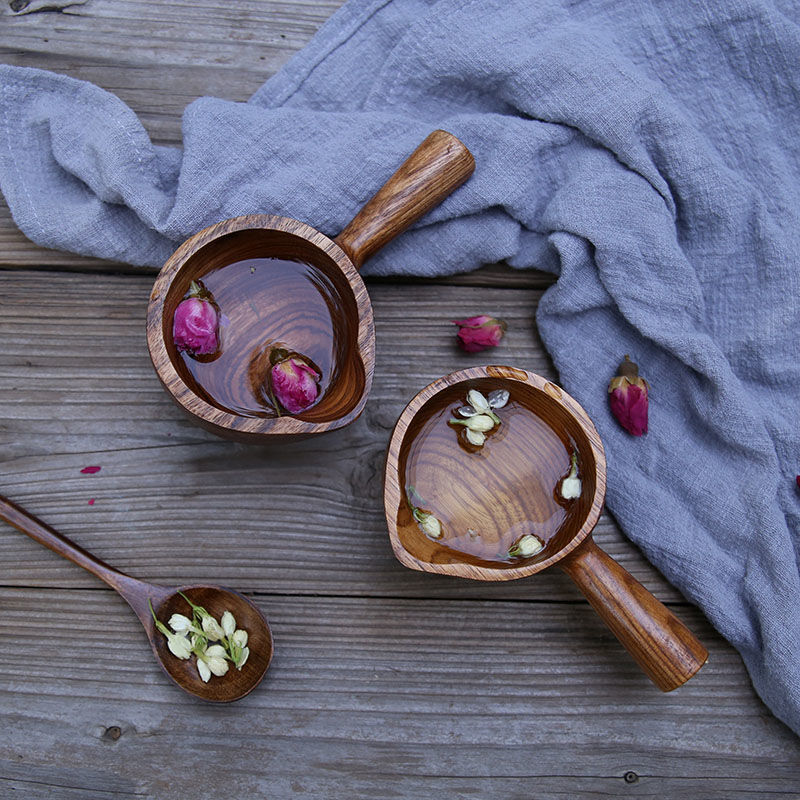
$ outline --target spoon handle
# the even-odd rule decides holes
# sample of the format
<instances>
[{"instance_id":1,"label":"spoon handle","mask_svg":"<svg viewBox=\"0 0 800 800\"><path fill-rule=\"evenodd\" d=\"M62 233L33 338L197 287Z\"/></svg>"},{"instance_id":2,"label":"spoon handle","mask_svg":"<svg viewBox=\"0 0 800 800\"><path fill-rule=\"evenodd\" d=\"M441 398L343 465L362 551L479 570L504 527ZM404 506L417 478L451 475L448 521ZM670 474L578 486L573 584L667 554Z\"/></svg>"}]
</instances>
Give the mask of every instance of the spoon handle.
<instances>
[{"instance_id":1,"label":"spoon handle","mask_svg":"<svg viewBox=\"0 0 800 800\"><path fill-rule=\"evenodd\" d=\"M146 602L147 597L160 598L162 588L145 583L116 570L5 497L0 496L0 519L4 520L39 543L90 572L119 593L129 604L143 622L149 618L149 607Z\"/></svg>"},{"instance_id":2,"label":"spoon handle","mask_svg":"<svg viewBox=\"0 0 800 800\"><path fill-rule=\"evenodd\" d=\"M651 680L663 691L670 691L682 685L702 667L708 656L708 652L682 622L621 566L593 542L591 536L558 563L575 582L597 612Z\"/></svg>"},{"instance_id":3,"label":"spoon handle","mask_svg":"<svg viewBox=\"0 0 800 800\"><path fill-rule=\"evenodd\" d=\"M436 130L427 137L359 212L335 240L358 270L369 257L446 198L472 174L475 164L472 154L460 140L446 131Z\"/></svg>"}]
</instances>

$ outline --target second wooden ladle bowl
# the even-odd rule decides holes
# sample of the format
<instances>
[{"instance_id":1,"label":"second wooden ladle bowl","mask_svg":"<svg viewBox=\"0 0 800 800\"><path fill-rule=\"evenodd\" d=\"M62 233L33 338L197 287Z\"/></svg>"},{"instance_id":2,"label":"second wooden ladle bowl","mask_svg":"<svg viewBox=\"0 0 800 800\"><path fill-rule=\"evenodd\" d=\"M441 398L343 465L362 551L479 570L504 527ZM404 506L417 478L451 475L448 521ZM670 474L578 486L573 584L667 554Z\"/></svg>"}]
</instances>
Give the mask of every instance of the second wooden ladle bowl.
<instances>
[{"instance_id":1,"label":"second wooden ladle bowl","mask_svg":"<svg viewBox=\"0 0 800 800\"><path fill-rule=\"evenodd\" d=\"M339 428L356 419L364 408L371 385L375 356L375 334L371 304L358 270L371 255L438 204L469 177L475 167L472 155L457 138L442 130L432 132L334 240L298 220L266 215L251 215L225 220L201 231L183 243L162 268L154 284L147 312L147 339L153 365L165 389L196 421L219 436L262 443L269 439L306 436ZM215 355L194 357L178 352L172 339L175 310L194 281L210 293L221 312L221 348ZM271 354L279 347L308 358L322 375L318 402L298 414L281 413L265 389Z\"/></svg>"},{"instance_id":2,"label":"second wooden ladle bowl","mask_svg":"<svg viewBox=\"0 0 800 800\"><path fill-rule=\"evenodd\" d=\"M384 490L385 510L391 545L398 561L413 569L481 580L508 580L529 576L556 565L566 572L653 682L664 691L675 689L697 672L707 659L707 650L669 610L593 542L591 535L602 510L606 481L606 465L602 442L584 409L561 388L538 375L507 366L486 366L463 370L437 380L418 393L402 413L394 429L387 454ZM466 427L449 421L466 419L458 410L468 405L467 394L473 388L487 398L492 392L507 391L507 403L493 410L501 422L488 432L483 446L476 446L465 438ZM543 544L543 549L529 555L518 552L524 536ZM577 497L567 498L563 481L573 473L580 481Z\"/></svg>"}]
</instances>

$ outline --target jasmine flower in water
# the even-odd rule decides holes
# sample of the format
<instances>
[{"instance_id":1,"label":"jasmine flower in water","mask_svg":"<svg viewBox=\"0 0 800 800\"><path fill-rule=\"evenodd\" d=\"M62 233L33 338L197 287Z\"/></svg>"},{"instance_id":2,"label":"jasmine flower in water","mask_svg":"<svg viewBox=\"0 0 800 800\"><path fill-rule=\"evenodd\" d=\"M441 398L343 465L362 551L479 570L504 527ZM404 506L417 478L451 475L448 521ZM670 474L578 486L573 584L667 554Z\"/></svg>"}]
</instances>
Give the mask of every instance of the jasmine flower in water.
<instances>
[{"instance_id":1,"label":"jasmine flower in water","mask_svg":"<svg viewBox=\"0 0 800 800\"><path fill-rule=\"evenodd\" d=\"M431 512L416 505L412 500L412 496L416 496L420 504L424 502L419 496L413 486L406 486L407 501L412 512L413 517L423 532L432 539L439 539L442 535L442 529L441 522Z\"/></svg>"},{"instance_id":2,"label":"jasmine flower in water","mask_svg":"<svg viewBox=\"0 0 800 800\"><path fill-rule=\"evenodd\" d=\"M571 470L567 477L563 479L560 489L560 493L563 498L569 500L576 499L580 496L582 489L581 481L578 477L577 454L573 452L571 459Z\"/></svg>"},{"instance_id":3,"label":"jasmine flower in water","mask_svg":"<svg viewBox=\"0 0 800 800\"><path fill-rule=\"evenodd\" d=\"M505 407L509 399L509 392L505 390L493 390L487 397L475 389L471 389L467 394L468 405L461 406L455 410L461 419L453 417L449 420L450 424L463 426L465 430L465 437L470 444L477 447L482 447L486 440L486 433L502 422L493 409Z\"/></svg>"},{"instance_id":4,"label":"jasmine flower in water","mask_svg":"<svg viewBox=\"0 0 800 800\"><path fill-rule=\"evenodd\" d=\"M537 537L531 534L525 534L508 550L509 557L529 557L541 551L544 545Z\"/></svg>"}]
</instances>

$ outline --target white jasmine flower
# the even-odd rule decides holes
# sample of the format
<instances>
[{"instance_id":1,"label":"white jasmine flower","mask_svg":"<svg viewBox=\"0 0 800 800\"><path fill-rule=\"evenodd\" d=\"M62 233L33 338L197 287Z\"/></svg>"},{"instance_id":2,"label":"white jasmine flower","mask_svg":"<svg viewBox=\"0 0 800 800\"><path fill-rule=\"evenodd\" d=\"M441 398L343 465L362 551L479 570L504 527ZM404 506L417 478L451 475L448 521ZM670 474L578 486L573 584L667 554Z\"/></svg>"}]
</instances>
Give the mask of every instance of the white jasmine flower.
<instances>
[{"instance_id":1,"label":"white jasmine flower","mask_svg":"<svg viewBox=\"0 0 800 800\"><path fill-rule=\"evenodd\" d=\"M492 407L489 400L483 394L473 389L468 392L467 397L468 403L480 414L488 415L497 425L501 422L498 416L492 411Z\"/></svg>"},{"instance_id":2,"label":"white jasmine flower","mask_svg":"<svg viewBox=\"0 0 800 800\"><path fill-rule=\"evenodd\" d=\"M249 656L249 649L246 645L248 640L248 636L247 632L241 629L237 629L229 638L229 653L232 660L237 669L241 669Z\"/></svg>"},{"instance_id":3,"label":"white jasmine flower","mask_svg":"<svg viewBox=\"0 0 800 800\"><path fill-rule=\"evenodd\" d=\"M476 446L481 446L485 443L486 439L485 434L479 431L475 431L467 428L466 433L466 437L468 441L472 444Z\"/></svg>"},{"instance_id":4,"label":"white jasmine flower","mask_svg":"<svg viewBox=\"0 0 800 800\"><path fill-rule=\"evenodd\" d=\"M495 421L490 416L483 414L482 414L466 419L463 424L471 431L483 432L491 430L495 425Z\"/></svg>"},{"instance_id":5,"label":"white jasmine flower","mask_svg":"<svg viewBox=\"0 0 800 800\"><path fill-rule=\"evenodd\" d=\"M191 647L189 641L184 635L171 632L156 616L152 605L152 601L148 597L148 603L154 622L155 628L167 638L168 649L178 658L184 660L189 658L191 654Z\"/></svg>"},{"instance_id":6,"label":"white jasmine flower","mask_svg":"<svg viewBox=\"0 0 800 800\"><path fill-rule=\"evenodd\" d=\"M171 616L168 623L169 625L176 633L187 634L191 632L198 632L192 620L181 614L176 613Z\"/></svg>"},{"instance_id":7,"label":"white jasmine flower","mask_svg":"<svg viewBox=\"0 0 800 800\"><path fill-rule=\"evenodd\" d=\"M226 674L229 668L228 661L232 661L240 670L249 657L248 635L245 630L236 628L236 621L232 613L225 610L220 623L203 608L192 603L185 595L181 595L192 608L192 620L181 614L173 614L169 621L174 633L156 617L152 602L148 601L155 626L167 639L167 647L173 655L184 660L195 654L197 661L197 669L202 680L207 683L212 675L222 676ZM209 645L209 640L223 642L225 646L219 644Z\"/></svg>"},{"instance_id":8,"label":"white jasmine flower","mask_svg":"<svg viewBox=\"0 0 800 800\"><path fill-rule=\"evenodd\" d=\"M464 426L469 430L483 432L488 431L495 427L495 421L489 416L485 414L479 414L463 420L451 418L449 423Z\"/></svg>"},{"instance_id":9,"label":"white jasmine flower","mask_svg":"<svg viewBox=\"0 0 800 800\"><path fill-rule=\"evenodd\" d=\"M407 501L412 512L414 518L420 526L424 533L430 537L436 539L440 538L442 534L441 522L432 514L428 511L415 505L415 501L421 503L426 503L416 491L413 486L409 485L406 488Z\"/></svg>"},{"instance_id":10,"label":"white jasmine flower","mask_svg":"<svg viewBox=\"0 0 800 800\"><path fill-rule=\"evenodd\" d=\"M543 543L535 536L531 534L525 534L508 551L508 555L512 557L528 557L534 555L543 549Z\"/></svg>"},{"instance_id":11,"label":"white jasmine flower","mask_svg":"<svg viewBox=\"0 0 800 800\"><path fill-rule=\"evenodd\" d=\"M173 633L166 634L168 645L168 649L178 658L184 660L189 658L192 653L190 642L185 636Z\"/></svg>"},{"instance_id":12,"label":"white jasmine flower","mask_svg":"<svg viewBox=\"0 0 800 800\"><path fill-rule=\"evenodd\" d=\"M493 409L503 408L508 402L510 395L509 390L500 389L490 392L487 399L490 407Z\"/></svg>"},{"instance_id":13,"label":"white jasmine flower","mask_svg":"<svg viewBox=\"0 0 800 800\"><path fill-rule=\"evenodd\" d=\"M581 481L577 475L578 471L577 462L577 454L573 453L571 459L571 470L568 476L562 480L560 490L561 497L568 500L576 499L580 496L582 489Z\"/></svg>"},{"instance_id":14,"label":"white jasmine flower","mask_svg":"<svg viewBox=\"0 0 800 800\"><path fill-rule=\"evenodd\" d=\"M480 413L487 413L490 409L489 401L483 394L473 388L467 394L467 401L474 409Z\"/></svg>"},{"instance_id":15,"label":"white jasmine flower","mask_svg":"<svg viewBox=\"0 0 800 800\"><path fill-rule=\"evenodd\" d=\"M207 683L211 675L222 676L226 674L229 667L226 657L226 651L221 645L212 645L206 649L203 653L197 655L197 663L198 671L202 680Z\"/></svg>"},{"instance_id":16,"label":"white jasmine flower","mask_svg":"<svg viewBox=\"0 0 800 800\"><path fill-rule=\"evenodd\" d=\"M415 519L416 519L424 533L430 537L436 539L440 538L442 534L442 529L440 521L431 513L416 508L413 513Z\"/></svg>"},{"instance_id":17,"label":"white jasmine flower","mask_svg":"<svg viewBox=\"0 0 800 800\"><path fill-rule=\"evenodd\" d=\"M225 638L225 632L216 619L212 615L207 615L202 617L202 629L208 639L212 641L218 641Z\"/></svg>"},{"instance_id":18,"label":"white jasmine flower","mask_svg":"<svg viewBox=\"0 0 800 800\"><path fill-rule=\"evenodd\" d=\"M463 420L452 418L448 421L455 425L463 425L466 429L465 433L468 441L472 444L479 447L483 445L486 439L485 432L494 428L497 420L496 416L480 413Z\"/></svg>"},{"instance_id":19,"label":"white jasmine flower","mask_svg":"<svg viewBox=\"0 0 800 800\"><path fill-rule=\"evenodd\" d=\"M236 628L236 622L232 613L226 610L223 614L221 620L221 626L226 636L229 637L233 634Z\"/></svg>"}]
</instances>

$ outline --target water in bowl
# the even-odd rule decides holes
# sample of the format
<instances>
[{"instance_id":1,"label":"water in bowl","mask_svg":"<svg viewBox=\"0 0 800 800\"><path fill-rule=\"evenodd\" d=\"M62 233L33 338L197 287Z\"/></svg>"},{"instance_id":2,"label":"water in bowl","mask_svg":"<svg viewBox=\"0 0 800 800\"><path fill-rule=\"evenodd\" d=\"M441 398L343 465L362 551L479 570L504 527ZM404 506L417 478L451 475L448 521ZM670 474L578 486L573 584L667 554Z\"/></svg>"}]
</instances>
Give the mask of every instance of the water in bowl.
<instances>
[{"instance_id":1,"label":"water in bowl","mask_svg":"<svg viewBox=\"0 0 800 800\"><path fill-rule=\"evenodd\" d=\"M334 318L342 313L339 294L329 278L318 268L305 262L275 258L248 258L213 270L202 276L202 284L212 296L221 314L220 337L221 345L218 353L211 356L193 356L188 353L180 353L185 369L190 373L196 393L222 410L249 417L274 417L279 411L271 400L266 381L270 367L269 354L275 346L304 355L321 371L319 403L335 377L338 367L337 341L334 332Z\"/></svg>"}]
</instances>

